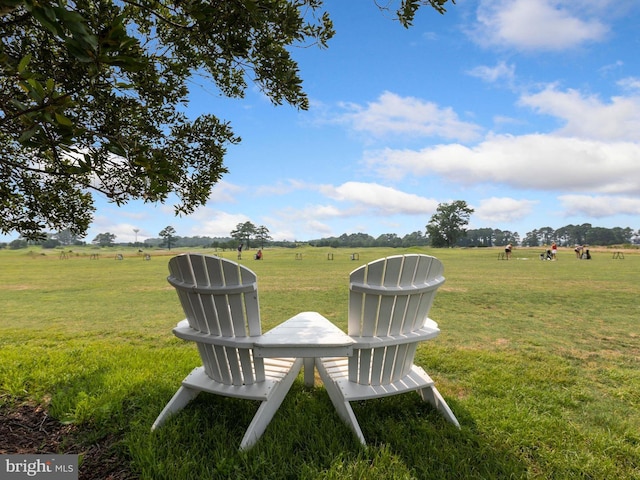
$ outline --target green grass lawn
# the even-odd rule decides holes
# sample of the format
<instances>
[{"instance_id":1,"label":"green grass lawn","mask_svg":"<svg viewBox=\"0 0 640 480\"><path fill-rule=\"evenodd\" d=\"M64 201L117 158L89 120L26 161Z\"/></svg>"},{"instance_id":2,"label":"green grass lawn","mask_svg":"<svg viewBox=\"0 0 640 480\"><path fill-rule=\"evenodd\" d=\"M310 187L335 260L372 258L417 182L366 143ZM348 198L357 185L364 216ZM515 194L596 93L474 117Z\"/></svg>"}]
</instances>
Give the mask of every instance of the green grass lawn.
<instances>
[{"instance_id":1,"label":"green grass lawn","mask_svg":"<svg viewBox=\"0 0 640 480\"><path fill-rule=\"evenodd\" d=\"M135 250L101 250L98 261L90 256L98 250L79 248L61 260L59 250L0 250L0 404L11 405L27 400L46 405L50 416L80 425L88 443L109 436L119 439L113 448L135 475L145 479L332 479L531 478L640 479L640 254L626 253L624 260L612 259L612 251L593 251L593 260L578 261L571 250L560 249L557 263L537 259L542 249L516 249L510 261L497 260L499 249L266 249L264 261L253 261L253 251L244 252L242 262L257 272L264 332L301 311L318 311L346 331L349 271L385 255L422 252L442 259L447 280L439 292L430 316L440 324L441 336L420 346L415 361L430 374L462 425L459 431L413 393L354 404L354 409L369 445L364 449L338 418L321 384L310 390L299 377L256 448L242 454L236 449L257 407L255 403L203 394L156 432L149 431L152 422L199 359L195 346L175 338L170 330L183 316L177 297L166 281L168 260L175 252L152 251L148 262ZM220 254L235 260L235 251ZM124 260L115 260L115 253L123 253Z\"/></svg>"}]
</instances>

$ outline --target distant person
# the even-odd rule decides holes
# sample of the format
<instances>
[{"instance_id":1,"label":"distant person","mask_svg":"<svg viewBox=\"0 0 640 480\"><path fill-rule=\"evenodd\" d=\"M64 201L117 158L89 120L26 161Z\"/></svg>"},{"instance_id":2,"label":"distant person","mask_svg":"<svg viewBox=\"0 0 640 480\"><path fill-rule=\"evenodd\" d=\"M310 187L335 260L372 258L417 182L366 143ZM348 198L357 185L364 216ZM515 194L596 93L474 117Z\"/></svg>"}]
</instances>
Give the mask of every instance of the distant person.
<instances>
[{"instance_id":1,"label":"distant person","mask_svg":"<svg viewBox=\"0 0 640 480\"><path fill-rule=\"evenodd\" d=\"M262 258L262 252L260 248L255 255L255 260L261 260Z\"/></svg>"},{"instance_id":2,"label":"distant person","mask_svg":"<svg viewBox=\"0 0 640 480\"><path fill-rule=\"evenodd\" d=\"M583 250L584 247L580 245L577 245L574 250L576 254L576 258L581 259Z\"/></svg>"},{"instance_id":3,"label":"distant person","mask_svg":"<svg viewBox=\"0 0 640 480\"><path fill-rule=\"evenodd\" d=\"M238 257L236 257L240 260L242 258L241 256L243 247L243 243L240 243L240 244L237 249L238 253Z\"/></svg>"},{"instance_id":4,"label":"distant person","mask_svg":"<svg viewBox=\"0 0 640 480\"><path fill-rule=\"evenodd\" d=\"M551 248L551 254L552 260L557 260L557 246L556 242L553 242Z\"/></svg>"},{"instance_id":5,"label":"distant person","mask_svg":"<svg viewBox=\"0 0 640 480\"><path fill-rule=\"evenodd\" d=\"M510 242L505 248L506 260L507 258L507 260L511 258L512 249L512 245Z\"/></svg>"}]
</instances>

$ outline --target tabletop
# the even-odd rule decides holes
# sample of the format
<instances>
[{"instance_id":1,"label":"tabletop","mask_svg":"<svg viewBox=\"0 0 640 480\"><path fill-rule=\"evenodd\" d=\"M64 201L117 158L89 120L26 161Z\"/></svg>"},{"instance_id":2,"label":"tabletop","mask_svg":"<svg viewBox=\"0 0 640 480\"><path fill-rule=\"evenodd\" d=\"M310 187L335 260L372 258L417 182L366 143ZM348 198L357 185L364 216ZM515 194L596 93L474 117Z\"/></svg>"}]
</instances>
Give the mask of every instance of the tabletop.
<instances>
[{"instance_id":1,"label":"tabletop","mask_svg":"<svg viewBox=\"0 0 640 480\"><path fill-rule=\"evenodd\" d=\"M354 340L323 316L316 312L302 312L263 334L254 344L254 354L259 357L273 357L284 356L313 358L328 356L348 356L352 354L352 347Z\"/></svg>"},{"instance_id":2,"label":"tabletop","mask_svg":"<svg viewBox=\"0 0 640 480\"><path fill-rule=\"evenodd\" d=\"M315 358L328 357L350 356L354 353L352 347L354 340L323 316L316 312L302 312L263 334L254 344L254 356L259 357L287 357L304 358L304 375L305 383L310 386L314 384L314 366Z\"/></svg>"}]
</instances>

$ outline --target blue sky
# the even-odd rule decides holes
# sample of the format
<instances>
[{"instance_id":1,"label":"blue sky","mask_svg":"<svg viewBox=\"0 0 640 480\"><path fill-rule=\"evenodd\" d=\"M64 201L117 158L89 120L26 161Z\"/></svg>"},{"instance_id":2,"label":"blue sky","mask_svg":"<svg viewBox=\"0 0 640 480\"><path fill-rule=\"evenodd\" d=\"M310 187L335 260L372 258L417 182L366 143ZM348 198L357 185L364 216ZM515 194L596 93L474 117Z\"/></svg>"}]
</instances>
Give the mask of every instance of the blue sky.
<instances>
[{"instance_id":1,"label":"blue sky","mask_svg":"<svg viewBox=\"0 0 640 480\"><path fill-rule=\"evenodd\" d=\"M604 227L640 227L640 2L631 0L458 0L443 17L429 7L421 8L411 29L402 28L390 13L380 12L373 0L325 1L337 32L327 48L293 48L312 107L306 112L286 106L275 107L252 85L242 100L225 99L201 79L194 79L189 115L211 112L230 122L243 143L229 148L226 163L229 172L212 191L209 202L188 217L174 217L172 203L157 206L134 202L120 208L96 196L97 214L85 240L90 242L98 233L113 232L117 242L137 241L156 236L168 224L181 236L227 236L238 223L248 221L268 228L273 239L295 241L362 232L375 236L385 233L405 234L424 229L439 203L463 199L474 209L469 228L497 228L525 234L535 228L587 223Z\"/></svg>"}]
</instances>

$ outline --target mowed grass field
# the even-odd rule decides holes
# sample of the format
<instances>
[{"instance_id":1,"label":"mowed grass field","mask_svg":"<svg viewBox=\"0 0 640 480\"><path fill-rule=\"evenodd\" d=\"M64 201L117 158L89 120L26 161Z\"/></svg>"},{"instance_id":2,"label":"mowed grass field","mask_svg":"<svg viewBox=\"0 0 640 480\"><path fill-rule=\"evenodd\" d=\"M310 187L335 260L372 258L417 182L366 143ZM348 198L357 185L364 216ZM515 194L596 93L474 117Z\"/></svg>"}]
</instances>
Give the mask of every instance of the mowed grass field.
<instances>
[{"instance_id":1,"label":"mowed grass field","mask_svg":"<svg viewBox=\"0 0 640 480\"><path fill-rule=\"evenodd\" d=\"M77 248L60 260L60 250L0 250L0 401L6 408L29 400L47 407L50 417L80 425L88 443L107 437L115 438L114 453L136 478L172 480L214 478L253 479L492 479L640 479L640 253L625 251L625 259L613 259L613 250L592 250L592 261L577 260L571 249L560 249L557 263L537 259L542 249L515 249L512 261L497 260L500 249L322 249L318 248L266 249L263 262L253 261L253 251L244 252L242 262L257 273L264 332L301 311L318 311L346 331L349 272L365 263L387 255L424 252L443 260L447 281L439 291L430 316L440 324L441 336L420 345L415 361L430 374L462 425L459 431L413 393L353 404L369 446L363 449L347 427L339 420L320 382L311 390L298 378L258 445L247 453L236 450L258 404L203 394L156 433L149 430L152 422L199 359L195 346L175 338L170 330L183 316L176 294L166 281L168 259L179 251L149 251L150 261L133 249L95 249ZM217 252L234 260L236 252Z\"/></svg>"}]
</instances>

